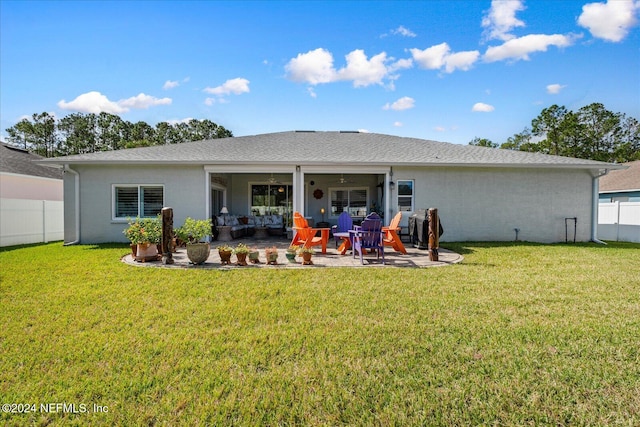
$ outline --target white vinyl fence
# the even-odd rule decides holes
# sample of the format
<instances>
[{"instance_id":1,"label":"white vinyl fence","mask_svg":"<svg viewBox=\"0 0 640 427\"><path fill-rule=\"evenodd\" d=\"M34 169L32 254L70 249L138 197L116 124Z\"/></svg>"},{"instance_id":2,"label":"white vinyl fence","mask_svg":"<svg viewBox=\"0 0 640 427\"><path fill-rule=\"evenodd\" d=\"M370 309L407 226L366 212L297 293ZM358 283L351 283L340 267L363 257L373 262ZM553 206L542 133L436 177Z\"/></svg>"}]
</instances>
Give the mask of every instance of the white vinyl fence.
<instances>
[{"instance_id":1,"label":"white vinyl fence","mask_svg":"<svg viewBox=\"0 0 640 427\"><path fill-rule=\"evenodd\" d=\"M614 202L610 203L599 203L598 228L598 239L605 240L633 242L640 243L640 202Z\"/></svg>"},{"instance_id":2,"label":"white vinyl fence","mask_svg":"<svg viewBox=\"0 0 640 427\"><path fill-rule=\"evenodd\" d=\"M15 245L47 242L60 240L64 240L64 222L63 201L12 199L2 198L0 202L0 247Z\"/></svg>"}]
</instances>

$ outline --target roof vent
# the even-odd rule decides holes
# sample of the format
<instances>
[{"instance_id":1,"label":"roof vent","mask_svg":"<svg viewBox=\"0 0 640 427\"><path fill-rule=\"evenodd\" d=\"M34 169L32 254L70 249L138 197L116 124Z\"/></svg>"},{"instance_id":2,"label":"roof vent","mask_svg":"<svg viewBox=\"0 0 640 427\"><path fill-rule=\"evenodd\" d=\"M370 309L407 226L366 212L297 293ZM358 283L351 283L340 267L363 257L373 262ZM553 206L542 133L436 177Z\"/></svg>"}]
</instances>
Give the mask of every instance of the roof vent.
<instances>
[{"instance_id":1,"label":"roof vent","mask_svg":"<svg viewBox=\"0 0 640 427\"><path fill-rule=\"evenodd\" d=\"M311 130L297 130L294 132L299 133L314 133L317 131Z\"/></svg>"},{"instance_id":2,"label":"roof vent","mask_svg":"<svg viewBox=\"0 0 640 427\"><path fill-rule=\"evenodd\" d=\"M341 130L340 133L360 133L359 131L355 130L356 131L350 130Z\"/></svg>"}]
</instances>

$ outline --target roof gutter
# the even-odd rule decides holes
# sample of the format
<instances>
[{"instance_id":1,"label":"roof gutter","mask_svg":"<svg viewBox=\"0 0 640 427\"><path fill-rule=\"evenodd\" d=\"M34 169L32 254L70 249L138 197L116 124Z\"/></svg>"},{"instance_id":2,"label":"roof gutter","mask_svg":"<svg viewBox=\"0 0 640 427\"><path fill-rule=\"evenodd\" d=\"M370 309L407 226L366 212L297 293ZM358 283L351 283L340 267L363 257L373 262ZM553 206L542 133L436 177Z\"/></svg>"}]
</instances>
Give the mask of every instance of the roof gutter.
<instances>
[{"instance_id":1,"label":"roof gutter","mask_svg":"<svg viewBox=\"0 0 640 427\"><path fill-rule=\"evenodd\" d=\"M602 241L597 238L598 216L599 194L599 178L600 178L606 175L610 172L609 169L604 169L604 172L600 172L596 176L592 177L592 207L591 230L591 241L598 244L606 245L606 243Z\"/></svg>"},{"instance_id":2,"label":"roof gutter","mask_svg":"<svg viewBox=\"0 0 640 427\"><path fill-rule=\"evenodd\" d=\"M75 219L75 240L70 242L65 242L63 246L74 245L80 243L80 191L79 187L80 181L78 172L70 168L68 164L64 164L64 173L69 172L74 175L74 187L75 195L74 199Z\"/></svg>"}]
</instances>

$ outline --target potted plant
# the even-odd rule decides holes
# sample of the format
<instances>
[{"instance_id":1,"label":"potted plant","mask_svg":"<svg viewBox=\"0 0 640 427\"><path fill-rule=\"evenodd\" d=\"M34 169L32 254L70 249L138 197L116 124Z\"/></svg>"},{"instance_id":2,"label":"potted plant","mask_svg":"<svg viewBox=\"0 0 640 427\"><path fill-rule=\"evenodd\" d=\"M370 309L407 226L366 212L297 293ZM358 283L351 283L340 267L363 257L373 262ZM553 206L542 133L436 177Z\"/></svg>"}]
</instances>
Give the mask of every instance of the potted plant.
<instances>
[{"instance_id":1,"label":"potted plant","mask_svg":"<svg viewBox=\"0 0 640 427\"><path fill-rule=\"evenodd\" d=\"M160 217L152 218L144 218L136 217L135 220L129 219L127 228L123 232L127 238L131 243L132 255L136 261L143 261L156 260L158 257L158 251L157 246L160 244L162 236L162 227Z\"/></svg>"},{"instance_id":2,"label":"potted plant","mask_svg":"<svg viewBox=\"0 0 640 427\"><path fill-rule=\"evenodd\" d=\"M274 265L278 264L277 263L278 253L277 247L274 246L270 247L266 247L265 252L267 260L267 264Z\"/></svg>"},{"instance_id":3,"label":"potted plant","mask_svg":"<svg viewBox=\"0 0 640 427\"><path fill-rule=\"evenodd\" d=\"M210 219L202 220L197 220L187 217L183 225L175 230L176 235L183 241L186 242L187 256L193 264L201 264L206 261L210 253L210 247L209 243L203 241L206 236L210 235L212 226Z\"/></svg>"},{"instance_id":4,"label":"potted plant","mask_svg":"<svg viewBox=\"0 0 640 427\"><path fill-rule=\"evenodd\" d=\"M298 253L302 256L303 260L303 265L313 265L313 262L311 261L312 255L316 252L310 247L304 247L304 246L300 248Z\"/></svg>"},{"instance_id":5,"label":"potted plant","mask_svg":"<svg viewBox=\"0 0 640 427\"><path fill-rule=\"evenodd\" d=\"M254 247L255 248L251 248L248 254L249 261L254 264L256 264L260 263L259 258L259 253L258 249Z\"/></svg>"},{"instance_id":6,"label":"potted plant","mask_svg":"<svg viewBox=\"0 0 640 427\"><path fill-rule=\"evenodd\" d=\"M291 245L287 250L285 255L289 262L292 263L296 263L295 259L300 248L298 245Z\"/></svg>"},{"instance_id":7,"label":"potted plant","mask_svg":"<svg viewBox=\"0 0 640 427\"><path fill-rule=\"evenodd\" d=\"M247 261L246 260L247 256L250 251L246 244L242 243L238 243L238 244L234 250L234 252L237 258L237 265L241 266L245 266L247 265Z\"/></svg>"},{"instance_id":8,"label":"potted plant","mask_svg":"<svg viewBox=\"0 0 640 427\"><path fill-rule=\"evenodd\" d=\"M233 248L226 244L223 244L217 247L221 262L222 265L226 265L230 264L231 256L233 252Z\"/></svg>"}]
</instances>

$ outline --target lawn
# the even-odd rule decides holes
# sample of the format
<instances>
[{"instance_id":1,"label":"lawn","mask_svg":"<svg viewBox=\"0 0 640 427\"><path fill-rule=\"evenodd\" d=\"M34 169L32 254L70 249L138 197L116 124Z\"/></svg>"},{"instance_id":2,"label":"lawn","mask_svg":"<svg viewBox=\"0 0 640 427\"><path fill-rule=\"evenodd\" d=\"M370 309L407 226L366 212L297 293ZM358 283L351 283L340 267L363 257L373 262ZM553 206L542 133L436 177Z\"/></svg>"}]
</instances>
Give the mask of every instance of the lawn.
<instances>
[{"instance_id":1,"label":"lawn","mask_svg":"<svg viewBox=\"0 0 640 427\"><path fill-rule=\"evenodd\" d=\"M13 425L615 425L640 425L640 244L560 245L473 243L442 245L464 255L465 261L454 266L425 269L334 269L168 270L127 266L118 259L128 251L123 245L80 246L64 247L58 243L0 250L0 403L17 404L0 412L0 424Z\"/></svg>"}]
</instances>

